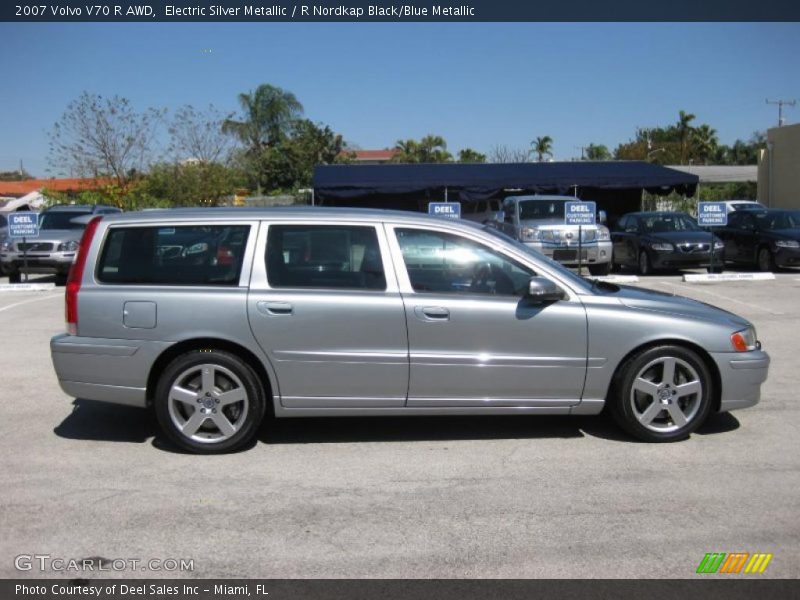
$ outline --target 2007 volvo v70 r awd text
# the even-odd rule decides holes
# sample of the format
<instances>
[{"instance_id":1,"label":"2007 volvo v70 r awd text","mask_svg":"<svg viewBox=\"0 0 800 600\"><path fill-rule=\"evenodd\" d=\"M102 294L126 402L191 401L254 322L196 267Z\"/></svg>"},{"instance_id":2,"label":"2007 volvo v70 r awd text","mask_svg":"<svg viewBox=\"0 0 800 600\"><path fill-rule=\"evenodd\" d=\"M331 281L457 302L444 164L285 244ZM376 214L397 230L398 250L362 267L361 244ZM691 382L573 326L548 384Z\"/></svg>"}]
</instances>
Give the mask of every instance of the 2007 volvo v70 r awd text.
<instances>
[{"instance_id":1,"label":"2007 volvo v70 r awd text","mask_svg":"<svg viewBox=\"0 0 800 600\"><path fill-rule=\"evenodd\" d=\"M728 411L757 404L770 359L761 349L753 325L738 316L687 298L584 279L489 226L396 212L348 209L294 208L290 209L182 209L95 217L86 228L66 288L67 332L51 339L52 358L62 389L74 397L153 408L166 435L182 448L201 453L233 451L252 440L267 410L277 417L368 415L597 414L606 406L622 428L643 441L662 442L684 439L714 411Z\"/></svg>"}]
</instances>

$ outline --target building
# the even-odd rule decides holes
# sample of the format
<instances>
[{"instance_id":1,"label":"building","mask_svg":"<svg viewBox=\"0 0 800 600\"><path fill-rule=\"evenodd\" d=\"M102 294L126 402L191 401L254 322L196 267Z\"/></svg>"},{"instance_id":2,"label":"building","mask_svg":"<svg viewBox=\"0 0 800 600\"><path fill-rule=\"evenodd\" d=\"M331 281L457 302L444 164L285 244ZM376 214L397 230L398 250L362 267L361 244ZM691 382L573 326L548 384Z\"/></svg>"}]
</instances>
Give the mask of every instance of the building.
<instances>
[{"instance_id":1,"label":"building","mask_svg":"<svg viewBox=\"0 0 800 600\"><path fill-rule=\"evenodd\" d=\"M758 168L758 200L767 206L773 208L785 208L800 209L800 124L786 126L769 129L767 133L767 149L762 151Z\"/></svg>"},{"instance_id":2,"label":"building","mask_svg":"<svg viewBox=\"0 0 800 600\"><path fill-rule=\"evenodd\" d=\"M355 155L352 160L354 164L365 165L372 165L385 164L390 162L397 152L396 150L388 149L384 149L382 150L355 150L351 152Z\"/></svg>"},{"instance_id":3,"label":"building","mask_svg":"<svg viewBox=\"0 0 800 600\"><path fill-rule=\"evenodd\" d=\"M110 180L103 178L52 178L48 179L31 179L20 181L0 181L0 196L18 198L20 198L32 192L38 192L44 189L57 192L72 193L97 189L110 183Z\"/></svg>"}]
</instances>

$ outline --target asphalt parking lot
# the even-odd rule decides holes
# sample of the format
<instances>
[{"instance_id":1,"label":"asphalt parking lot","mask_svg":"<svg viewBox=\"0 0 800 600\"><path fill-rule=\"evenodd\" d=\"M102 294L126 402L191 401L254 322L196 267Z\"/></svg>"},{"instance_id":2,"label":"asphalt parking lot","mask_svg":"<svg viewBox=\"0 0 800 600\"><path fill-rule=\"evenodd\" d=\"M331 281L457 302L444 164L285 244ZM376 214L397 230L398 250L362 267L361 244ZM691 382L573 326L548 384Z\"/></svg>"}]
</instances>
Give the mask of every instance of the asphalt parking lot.
<instances>
[{"instance_id":1,"label":"asphalt parking lot","mask_svg":"<svg viewBox=\"0 0 800 600\"><path fill-rule=\"evenodd\" d=\"M194 572L111 572L103 576L249 577L556 578L691 577L706 552L769 552L775 555L763 577L800 577L800 400L797 393L800 369L800 271L778 274L774 281L685 284L678 276L651 277L637 285L690 296L752 319L773 364L758 407L713 418L688 441L669 445L649 445L626 438L606 417L529 417L288 420L267 422L254 448L231 456L196 456L178 453L159 439L156 424L146 411L70 399L59 388L49 359L49 337L63 330L63 287L49 292L0 292L0 366L4 383L0 395L6 413L0 444L1 577L64 576L59 572L16 571L13 560L20 554L45 554L61 558L194 559Z\"/></svg>"}]
</instances>

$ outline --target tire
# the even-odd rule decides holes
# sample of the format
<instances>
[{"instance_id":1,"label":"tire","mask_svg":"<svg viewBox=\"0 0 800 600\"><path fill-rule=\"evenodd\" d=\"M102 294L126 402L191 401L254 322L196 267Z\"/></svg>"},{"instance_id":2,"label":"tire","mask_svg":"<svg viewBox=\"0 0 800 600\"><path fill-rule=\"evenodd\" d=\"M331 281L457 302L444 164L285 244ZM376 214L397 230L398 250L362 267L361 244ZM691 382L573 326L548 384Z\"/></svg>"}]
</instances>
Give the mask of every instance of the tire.
<instances>
[{"instance_id":1,"label":"tire","mask_svg":"<svg viewBox=\"0 0 800 600\"><path fill-rule=\"evenodd\" d=\"M16 283L20 283L21 281L21 275L19 271L14 271L16 272L10 272L8 275L9 283L15 284Z\"/></svg>"},{"instance_id":2,"label":"tire","mask_svg":"<svg viewBox=\"0 0 800 600\"><path fill-rule=\"evenodd\" d=\"M612 260L610 268L611 273L617 273L621 272L622 268L621 264L617 263Z\"/></svg>"},{"instance_id":3,"label":"tire","mask_svg":"<svg viewBox=\"0 0 800 600\"><path fill-rule=\"evenodd\" d=\"M621 428L638 439L649 442L671 442L685 439L703 423L710 413L714 394L713 379L707 366L697 353L684 347L672 345L663 345L647 349L631 357L621 366L609 397L609 409L612 416ZM669 377L670 364L673 375L670 382Z\"/></svg>"},{"instance_id":4,"label":"tire","mask_svg":"<svg viewBox=\"0 0 800 600\"><path fill-rule=\"evenodd\" d=\"M651 275L653 271L652 263L648 254L645 250L641 250L639 255L638 264L638 268L639 274L644 275Z\"/></svg>"},{"instance_id":5,"label":"tire","mask_svg":"<svg viewBox=\"0 0 800 600\"><path fill-rule=\"evenodd\" d=\"M606 263L592 264L588 265L588 269L590 274L596 276L603 276L608 275L611 271L611 262Z\"/></svg>"},{"instance_id":6,"label":"tire","mask_svg":"<svg viewBox=\"0 0 800 600\"><path fill-rule=\"evenodd\" d=\"M760 271L769 272L773 272L776 270L776 266L774 256L767 246L763 246L758 250L757 261L757 265Z\"/></svg>"},{"instance_id":7,"label":"tire","mask_svg":"<svg viewBox=\"0 0 800 600\"><path fill-rule=\"evenodd\" d=\"M257 375L251 367L234 354L218 350L198 350L179 356L161 373L156 390L155 405L156 416L165 435L180 448L199 454L215 454L236 451L247 445L255 437L265 412L265 395Z\"/></svg>"}]
</instances>

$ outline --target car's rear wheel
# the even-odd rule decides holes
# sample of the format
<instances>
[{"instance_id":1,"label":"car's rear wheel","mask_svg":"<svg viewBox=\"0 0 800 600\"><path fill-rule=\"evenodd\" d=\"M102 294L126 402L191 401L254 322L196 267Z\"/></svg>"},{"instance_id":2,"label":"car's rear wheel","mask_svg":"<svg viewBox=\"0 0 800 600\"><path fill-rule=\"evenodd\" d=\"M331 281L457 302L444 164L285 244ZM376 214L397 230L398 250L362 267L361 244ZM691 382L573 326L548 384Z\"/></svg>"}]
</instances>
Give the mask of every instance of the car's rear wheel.
<instances>
[{"instance_id":1,"label":"car's rear wheel","mask_svg":"<svg viewBox=\"0 0 800 600\"><path fill-rule=\"evenodd\" d=\"M687 348L673 345L652 347L632 357L622 366L609 399L609 405L612 416L623 429L639 439L650 442L669 442L684 439L704 422L711 409L713 394L713 381L707 366L697 353Z\"/></svg>"},{"instance_id":2,"label":"car's rear wheel","mask_svg":"<svg viewBox=\"0 0 800 600\"><path fill-rule=\"evenodd\" d=\"M20 283L21 281L21 275L19 271L13 271L8 274L9 283Z\"/></svg>"},{"instance_id":3,"label":"car's rear wheel","mask_svg":"<svg viewBox=\"0 0 800 600\"><path fill-rule=\"evenodd\" d=\"M776 270L776 266L774 256L767 246L759 249L757 260L759 270L765 272L771 272Z\"/></svg>"},{"instance_id":4,"label":"car's rear wheel","mask_svg":"<svg viewBox=\"0 0 800 600\"><path fill-rule=\"evenodd\" d=\"M181 448L197 453L209 454L228 452L242 448L252 440L264 415L265 400L262 388L253 369L238 357L230 353L217 350L192 351L177 358L168 366L160 377L156 392L155 407L157 418L166 436Z\"/></svg>"}]
</instances>

